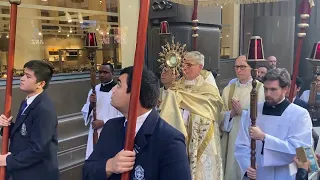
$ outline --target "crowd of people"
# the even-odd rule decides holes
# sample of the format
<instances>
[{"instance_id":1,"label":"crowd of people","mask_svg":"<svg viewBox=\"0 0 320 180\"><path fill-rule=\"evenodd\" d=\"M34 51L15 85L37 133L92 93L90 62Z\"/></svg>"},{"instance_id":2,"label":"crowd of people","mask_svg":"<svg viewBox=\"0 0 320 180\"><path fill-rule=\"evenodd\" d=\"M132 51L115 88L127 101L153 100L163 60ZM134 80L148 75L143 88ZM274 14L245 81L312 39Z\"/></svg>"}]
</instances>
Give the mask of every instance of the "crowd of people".
<instances>
[{"instance_id":1,"label":"crowd of people","mask_svg":"<svg viewBox=\"0 0 320 180\"><path fill-rule=\"evenodd\" d=\"M129 105L132 85L133 67L124 68L116 82L114 78L114 69L112 64L104 63L98 68L100 82L95 88L95 94L90 89L86 102L81 110L86 125L90 125L85 161L83 168L83 180L121 180L121 174L131 171L130 180L172 180L176 179L187 180L232 180L247 179L270 180L282 180L307 179L310 162L301 162L296 155L296 148L303 147L313 147L315 150L318 142L318 135L313 131L311 118L308 109L308 102L310 91L303 92L301 98L298 97L302 82L298 77L295 85L291 84L291 77L287 70L282 68L276 68L277 60L275 56L270 56L266 64L261 64L257 70L257 99L256 126L251 126L250 95L252 88L252 70L247 61L246 56L240 56L235 60L234 69L236 75L220 93L213 75L210 71L204 70L204 55L197 51L184 53L181 74L173 72L172 67L163 65L160 82L154 73L146 68L143 68L139 101L137 105L137 120L134 145L134 151L124 150L124 145L129 109ZM0 116L0 126L9 126L10 132L10 142L9 153L5 155L0 155L0 166L6 166L8 179L18 180L28 178L38 180L48 179L53 180L59 179L57 156L57 116L52 103L45 91L49 84L53 71L49 65L41 61L30 61L24 65L24 75L21 79L20 89L28 94L26 99L22 102L15 123L12 122L12 117ZM256 140L256 168L251 168L251 139ZM294 100L292 104L288 99L289 89L294 86ZM99 137L97 144L93 142L93 130L97 130ZM93 108L92 103L96 103L96 120L93 121ZM296 173L292 173L292 165L297 165Z\"/></svg>"}]
</instances>

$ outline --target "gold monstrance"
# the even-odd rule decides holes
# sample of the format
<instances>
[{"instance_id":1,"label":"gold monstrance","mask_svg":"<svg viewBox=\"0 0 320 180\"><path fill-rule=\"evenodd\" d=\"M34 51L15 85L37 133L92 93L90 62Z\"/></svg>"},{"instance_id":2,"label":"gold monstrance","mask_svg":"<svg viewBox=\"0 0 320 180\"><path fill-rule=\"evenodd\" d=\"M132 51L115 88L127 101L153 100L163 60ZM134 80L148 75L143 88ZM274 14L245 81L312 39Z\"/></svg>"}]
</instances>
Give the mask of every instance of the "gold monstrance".
<instances>
[{"instance_id":1,"label":"gold monstrance","mask_svg":"<svg viewBox=\"0 0 320 180\"><path fill-rule=\"evenodd\" d=\"M161 63L160 68L162 70L167 68L171 70L173 76L175 77L180 76L180 75L182 71L182 63L183 57L186 52L185 48L186 46L186 44L182 45L178 42L176 44L173 37L171 45L168 41L164 46L161 46L162 50L163 51L159 53L159 57L160 57L157 61ZM174 83L176 83L176 79L175 78Z\"/></svg>"}]
</instances>

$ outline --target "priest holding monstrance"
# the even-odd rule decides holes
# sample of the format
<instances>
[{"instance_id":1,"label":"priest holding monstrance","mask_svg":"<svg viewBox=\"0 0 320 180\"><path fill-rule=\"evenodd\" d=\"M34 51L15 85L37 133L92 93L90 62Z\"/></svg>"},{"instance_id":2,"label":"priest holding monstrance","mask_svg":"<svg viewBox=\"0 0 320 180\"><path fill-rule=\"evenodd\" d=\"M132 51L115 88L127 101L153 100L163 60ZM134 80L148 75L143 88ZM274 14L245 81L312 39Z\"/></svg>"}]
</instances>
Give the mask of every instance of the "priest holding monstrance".
<instances>
[{"instance_id":1,"label":"priest holding monstrance","mask_svg":"<svg viewBox=\"0 0 320 180\"><path fill-rule=\"evenodd\" d=\"M242 118L238 136L236 140L235 149L235 156L240 167L243 176L251 179L266 180L295 180L295 175L290 174L289 165L291 164L296 153L296 148L301 147L308 147L312 146L312 126L310 116L308 111L288 101L285 97L286 94L289 89L291 81L290 75L287 70L278 68L271 70L264 76L265 102L263 103L258 103L256 112L256 126L251 126L252 124L249 111L246 117ZM250 162L250 140L256 140L255 144L256 146L256 169L252 168ZM258 59L264 59L262 57Z\"/></svg>"},{"instance_id":2,"label":"priest holding monstrance","mask_svg":"<svg viewBox=\"0 0 320 180\"><path fill-rule=\"evenodd\" d=\"M204 63L204 56L199 52L195 51L186 53L184 50L184 46L181 47L179 43L175 44L173 41L172 44L167 43L163 48L164 50L160 54L161 69L170 68L173 77L182 70L183 76L178 82L174 82L173 86L166 90L166 94L163 98L159 108L161 117L174 127L182 132L186 137L187 150L188 154L192 177L193 180L218 180L223 179L222 160L221 161L218 124L219 116L223 106L222 100L217 89L214 85L205 82L205 78L201 73Z\"/></svg>"}]
</instances>

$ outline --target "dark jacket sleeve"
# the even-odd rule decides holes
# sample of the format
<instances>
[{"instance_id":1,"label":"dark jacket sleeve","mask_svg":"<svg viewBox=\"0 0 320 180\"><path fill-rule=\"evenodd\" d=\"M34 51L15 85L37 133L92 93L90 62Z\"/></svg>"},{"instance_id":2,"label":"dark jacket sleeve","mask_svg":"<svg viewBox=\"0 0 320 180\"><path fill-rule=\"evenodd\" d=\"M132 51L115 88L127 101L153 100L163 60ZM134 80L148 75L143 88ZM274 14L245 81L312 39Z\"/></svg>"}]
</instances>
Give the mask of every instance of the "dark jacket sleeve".
<instances>
[{"instance_id":1,"label":"dark jacket sleeve","mask_svg":"<svg viewBox=\"0 0 320 180\"><path fill-rule=\"evenodd\" d=\"M296 175L296 180L308 180L308 174L307 170L303 169L304 168L299 168Z\"/></svg>"},{"instance_id":2,"label":"dark jacket sleeve","mask_svg":"<svg viewBox=\"0 0 320 180\"><path fill-rule=\"evenodd\" d=\"M38 114L34 114L34 118L30 136L29 147L26 149L18 153L13 155L9 155L6 160L7 166L7 170L9 171L23 169L33 165L41 161L44 156L46 156L49 150L52 137L56 132L57 124L57 117L55 111L48 108L44 108L43 106L38 109L36 109Z\"/></svg>"},{"instance_id":3,"label":"dark jacket sleeve","mask_svg":"<svg viewBox=\"0 0 320 180\"><path fill-rule=\"evenodd\" d=\"M102 154L101 151L103 151L103 142L105 142L107 137L105 134L107 128L105 127L110 123L106 123L103 128L100 135L97 143L94 147L94 150L88 159L85 161L82 172L83 176L83 180L106 180L107 178L106 169L105 171L106 165L106 163L109 158L103 157L100 155Z\"/></svg>"},{"instance_id":4,"label":"dark jacket sleeve","mask_svg":"<svg viewBox=\"0 0 320 180\"><path fill-rule=\"evenodd\" d=\"M160 180L175 180L180 179L187 180L191 180L191 176L190 169L186 148L184 137L182 134L177 135L179 136L174 137L161 153L159 168L160 166L159 179Z\"/></svg>"}]
</instances>

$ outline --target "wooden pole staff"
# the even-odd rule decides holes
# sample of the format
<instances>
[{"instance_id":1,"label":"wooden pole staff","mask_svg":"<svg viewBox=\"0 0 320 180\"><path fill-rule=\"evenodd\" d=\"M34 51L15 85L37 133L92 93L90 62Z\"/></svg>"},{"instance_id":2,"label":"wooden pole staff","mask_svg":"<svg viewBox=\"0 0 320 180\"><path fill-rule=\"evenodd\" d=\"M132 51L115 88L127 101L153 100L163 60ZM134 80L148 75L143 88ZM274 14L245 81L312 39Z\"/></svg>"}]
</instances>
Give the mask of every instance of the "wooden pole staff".
<instances>
[{"instance_id":1,"label":"wooden pole staff","mask_svg":"<svg viewBox=\"0 0 320 180\"><path fill-rule=\"evenodd\" d=\"M95 49L90 49L88 53L89 53L88 58L89 56L91 67L91 82L92 94L96 95L96 89L95 91L96 81L96 70L94 58L95 56ZM93 120L94 122L97 118L96 117L96 102L92 102L91 105L93 116ZM93 145L95 145L97 143L98 139L98 133L96 128L94 128L93 137Z\"/></svg>"},{"instance_id":2,"label":"wooden pole staff","mask_svg":"<svg viewBox=\"0 0 320 180\"><path fill-rule=\"evenodd\" d=\"M198 18L198 0L194 0L194 5L192 17L193 28L192 26L193 33L192 38L193 36L193 44L192 48L193 50L197 50L197 38L198 36L197 31L199 28L197 25L199 21Z\"/></svg>"},{"instance_id":3,"label":"wooden pole staff","mask_svg":"<svg viewBox=\"0 0 320 180\"><path fill-rule=\"evenodd\" d=\"M258 62L263 63L261 62L265 62L264 57L263 45L262 40L259 36L254 36L250 38L247 58L247 62L252 69L252 89L250 93L250 111L251 127L256 127L257 113L257 71L256 67ZM251 154L250 160L250 164L251 168L256 169L256 140L252 138L251 139L251 150L250 154Z\"/></svg>"},{"instance_id":4,"label":"wooden pole staff","mask_svg":"<svg viewBox=\"0 0 320 180\"><path fill-rule=\"evenodd\" d=\"M296 52L296 57L294 65L293 73L291 83L289 98L289 101L292 102L294 97L294 91L297 77L299 69L300 58L303 41L303 39L306 35L306 28L310 26L309 25L307 22L307 20L310 16L311 12L311 7L314 5L309 3L311 2L308 0L302 0L300 6L300 11L301 23L297 25L300 29L300 32L297 34L298 38L298 42Z\"/></svg>"},{"instance_id":5,"label":"wooden pole staff","mask_svg":"<svg viewBox=\"0 0 320 180\"><path fill-rule=\"evenodd\" d=\"M9 41L9 48L8 53L7 72L6 87L5 96L5 102L4 115L7 117L11 117L12 92L13 73L14 63L15 45L16 33L17 11L18 5L22 4L21 3L21 0L9 0L10 4L11 4L10 13L10 20ZM2 144L1 154L7 154L8 152L9 131L9 127L3 127ZM5 167L0 167L0 180L5 180L6 174Z\"/></svg>"},{"instance_id":6,"label":"wooden pole staff","mask_svg":"<svg viewBox=\"0 0 320 180\"><path fill-rule=\"evenodd\" d=\"M318 68L318 66L314 65L313 64L314 68L313 66L313 72L314 76L313 80L311 84L310 93L308 101L309 105L309 111L311 118L312 119L317 116L315 116L316 108L316 88Z\"/></svg>"},{"instance_id":7,"label":"wooden pole staff","mask_svg":"<svg viewBox=\"0 0 320 180\"><path fill-rule=\"evenodd\" d=\"M137 37L135 55L133 71L132 84L131 92L130 101L129 107L128 122L126 130L126 137L124 149L132 151L133 150L135 134L137 115L137 105L139 101L140 93L140 89L142 76L142 72L144 63L144 59L146 43L147 25L148 27L149 12L150 0L140 0L140 7L138 25ZM121 180L129 180L130 176L130 172L122 173Z\"/></svg>"},{"instance_id":8,"label":"wooden pole staff","mask_svg":"<svg viewBox=\"0 0 320 180\"><path fill-rule=\"evenodd\" d=\"M252 90L250 93L250 113L251 123L251 127L256 127L257 111L257 91L256 87L257 83L256 77L257 71L256 71L257 53L257 41L255 41L256 45L255 43L255 59L252 63L251 65L252 71ZM252 138L251 139L251 159L250 157L251 163L251 168L256 169L256 140ZM252 179L250 180L255 180L253 179Z\"/></svg>"}]
</instances>

